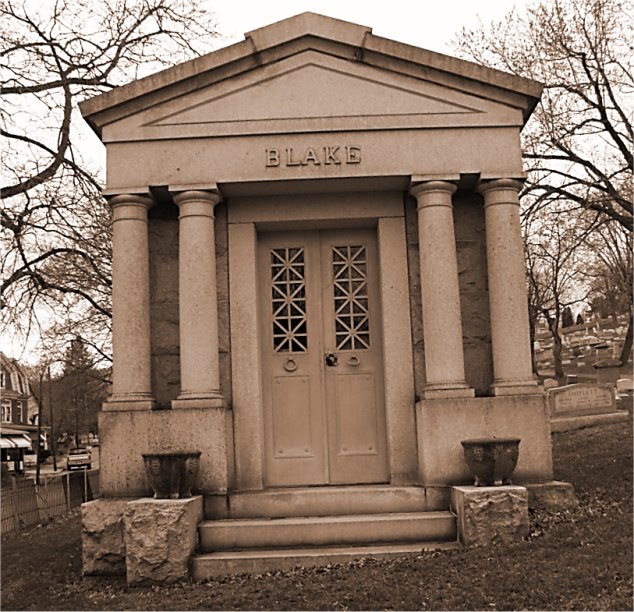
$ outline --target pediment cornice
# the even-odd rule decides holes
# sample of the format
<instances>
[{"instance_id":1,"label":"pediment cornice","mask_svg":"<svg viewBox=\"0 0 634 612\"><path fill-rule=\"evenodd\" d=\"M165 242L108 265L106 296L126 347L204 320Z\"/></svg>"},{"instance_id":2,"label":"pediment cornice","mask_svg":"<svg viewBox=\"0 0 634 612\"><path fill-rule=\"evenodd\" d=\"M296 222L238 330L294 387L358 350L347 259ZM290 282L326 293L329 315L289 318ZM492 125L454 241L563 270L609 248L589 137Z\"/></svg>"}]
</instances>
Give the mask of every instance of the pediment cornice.
<instances>
[{"instance_id":1,"label":"pediment cornice","mask_svg":"<svg viewBox=\"0 0 634 612\"><path fill-rule=\"evenodd\" d=\"M375 36L369 28L312 13L305 13L247 33L243 41L128 84L84 102L80 106L82 114L100 136L105 126L129 120L134 115L153 113L162 116L163 126L168 119L164 111L174 106L176 115L186 113L178 104L186 97L192 99L184 105L194 107L202 96L208 98L199 103L225 112L219 100L223 93L210 93L214 89L224 91L229 83L261 83L286 80L289 86L301 69L295 67L296 74L271 75L276 65L292 66L294 59L319 56L323 59L306 66L307 70L328 71L332 81L356 79L366 92L373 87L372 82L385 81L384 91L400 87L394 83L398 80L408 82L398 100L396 115L405 116L408 96L417 96L425 111L414 115L436 115L437 119L442 113L428 112L433 105L437 111L442 107L442 99L409 85L417 81L430 90L441 87L455 93L455 97L465 96L520 111L521 121L525 122L539 99L542 87L539 83L434 52ZM226 117L225 133L261 133L244 131L244 123L238 130L231 117ZM280 121L293 117L256 117L255 121ZM460 103L452 99L453 115L459 114ZM479 112L470 101L464 113ZM304 122L311 119L300 112L294 119ZM420 121L414 120L411 127L420 127ZM144 118L143 123L147 130L151 125ZM197 120L198 126L211 123ZM330 64L324 58L332 58Z\"/></svg>"}]
</instances>

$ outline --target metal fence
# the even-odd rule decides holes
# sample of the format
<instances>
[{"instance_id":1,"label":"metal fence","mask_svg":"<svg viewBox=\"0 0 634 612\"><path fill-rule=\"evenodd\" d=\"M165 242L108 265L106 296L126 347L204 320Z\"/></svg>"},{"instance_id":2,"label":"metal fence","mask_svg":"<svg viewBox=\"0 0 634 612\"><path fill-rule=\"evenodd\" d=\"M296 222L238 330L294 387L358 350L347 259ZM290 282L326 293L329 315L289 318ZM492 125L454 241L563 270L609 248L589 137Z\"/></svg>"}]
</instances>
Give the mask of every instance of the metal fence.
<instances>
[{"instance_id":1,"label":"metal fence","mask_svg":"<svg viewBox=\"0 0 634 612\"><path fill-rule=\"evenodd\" d=\"M3 486L0 495L1 525L1 533L17 530L44 522L54 517L66 513L85 502L99 497L99 470L95 469L42 477L40 485L36 485L32 480L16 480L7 486Z\"/></svg>"}]
</instances>

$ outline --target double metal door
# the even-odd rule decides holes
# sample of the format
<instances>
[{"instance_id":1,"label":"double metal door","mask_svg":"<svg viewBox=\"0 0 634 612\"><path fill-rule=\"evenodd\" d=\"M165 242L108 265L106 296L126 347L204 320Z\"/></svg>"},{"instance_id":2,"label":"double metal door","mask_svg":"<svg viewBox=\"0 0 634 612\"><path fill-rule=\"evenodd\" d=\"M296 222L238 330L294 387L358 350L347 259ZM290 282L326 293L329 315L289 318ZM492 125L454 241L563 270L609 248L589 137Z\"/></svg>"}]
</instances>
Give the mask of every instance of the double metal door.
<instances>
[{"instance_id":1,"label":"double metal door","mask_svg":"<svg viewBox=\"0 0 634 612\"><path fill-rule=\"evenodd\" d=\"M374 230L351 230L262 233L259 240L259 264L265 447L265 482L270 486L367 483L387 482L388 476L376 243Z\"/></svg>"}]
</instances>

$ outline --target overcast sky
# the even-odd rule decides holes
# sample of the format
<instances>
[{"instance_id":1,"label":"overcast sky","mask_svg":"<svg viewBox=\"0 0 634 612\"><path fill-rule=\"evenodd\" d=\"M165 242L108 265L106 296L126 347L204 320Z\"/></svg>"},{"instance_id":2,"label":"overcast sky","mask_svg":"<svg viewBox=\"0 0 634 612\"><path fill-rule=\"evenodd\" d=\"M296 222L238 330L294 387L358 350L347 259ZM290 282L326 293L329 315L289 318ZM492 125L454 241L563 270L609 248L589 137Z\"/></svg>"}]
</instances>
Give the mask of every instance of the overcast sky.
<instances>
[{"instance_id":1,"label":"overcast sky","mask_svg":"<svg viewBox=\"0 0 634 612\"><path fill-rule=\"evenodd\" d=\"M244 33L302 12L310 11L371 27L374 34L442 53L451 54L450 41L464 27L476 27L480 18L484 24L501 18L515 6L524 7L528 0L322 0L318 1L300 0L202 0L216 14L220 31L224 36L223 46L243 39Z\"/></svg>"}]
</instances>

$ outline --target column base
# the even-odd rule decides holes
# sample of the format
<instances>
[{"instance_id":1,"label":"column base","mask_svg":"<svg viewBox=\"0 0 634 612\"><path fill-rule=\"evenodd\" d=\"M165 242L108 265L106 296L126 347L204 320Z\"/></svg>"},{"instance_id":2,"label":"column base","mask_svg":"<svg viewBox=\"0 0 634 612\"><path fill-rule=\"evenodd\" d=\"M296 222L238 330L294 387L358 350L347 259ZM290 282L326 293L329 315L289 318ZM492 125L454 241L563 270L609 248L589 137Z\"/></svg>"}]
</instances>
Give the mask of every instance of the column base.
<instances>
[{"instance_id":1,"label":"column base","mask_svg":"<svg viewBox=\"0 0 634 612\"><path fill-rule=\"evenodd\" d=\"M474 389L461 382L449 383L433 383L426 385L423 391L423 399L457 398L471 398L475 397L475 393Z\"/></svg>"},{"instance_id":2,"label":"column base","mask_svg":"<svg viewBox=\"0 0 634 612\"><path fill-rule=\"evenodd\" d=\"M490 388L491 394L495 396L526 395L543 394L543 389L540 388L537 380L531 379L520 379L516 380L512 380L494 381Z\"/></svg>"},{"instance_id":3,"label":"column base","mask_svg":"<svg viewBox=\"0 0 634 612\"><path fill-rule=\"evenodd\" d=\"M103 411L123 411L146 410L153 410L156 406L156 400L149 394L120 394L118 395L113 395L103 403L102 408Z\"/></svg>"},{"instance_id":4,"label":"column base","mask_svg":"<svg viewBox=\"0 0 634 612\"><path fill-rule=\"evenodd\" d=\"M176 399L171 402L172 409L215 408L221 408L225 407L225 400L223 396L219 394L211 394L207 395L201 394L181 394Z\"/></svg>"}]
</instances>

